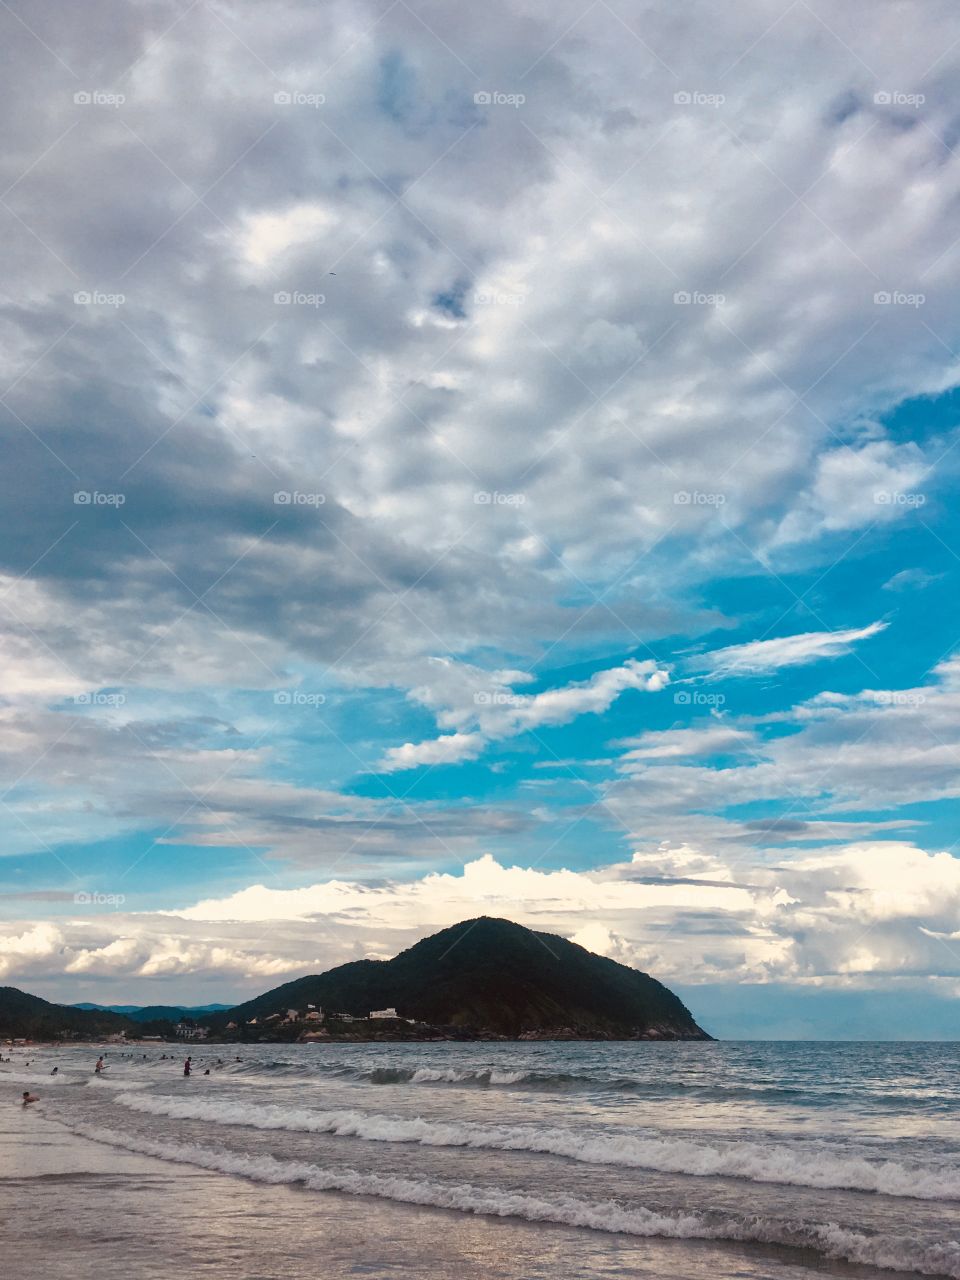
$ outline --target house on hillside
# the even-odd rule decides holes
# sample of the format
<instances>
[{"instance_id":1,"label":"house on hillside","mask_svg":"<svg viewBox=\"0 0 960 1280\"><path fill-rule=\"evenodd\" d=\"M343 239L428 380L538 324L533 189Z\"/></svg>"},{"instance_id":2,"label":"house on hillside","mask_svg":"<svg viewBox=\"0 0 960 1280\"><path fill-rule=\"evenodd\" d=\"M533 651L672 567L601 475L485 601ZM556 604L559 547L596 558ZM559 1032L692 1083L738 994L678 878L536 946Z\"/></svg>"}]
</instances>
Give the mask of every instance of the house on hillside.
<instances>
[{"instance_id":1,"label":"house on hillside","mask_svg":"<svg viewBox=\"0 0 960 1280\"><path fill-rule=\"evenodd\" d=\"M316 1009L312 1009L306 1013L305 1020L309 1022L318 1022L322 1021L322 1012Z\"/></svg>"},{"instance_id":2,"label":"house on hillside","mask_svg":"<svg viewBox=\"0 0 960 1280\"><path fill-rule=\"evenodd\" d=\"M399 1016L395 1008L391 1007L383 1010L371 1011L369 1015L369 1019L390 1019L397 1020Z\"/></svg>"},{"instance_id":3,"label":"house on hillside","mask_svg":"<svg viewBox=\"0 0 960 1280\"><path fill-rule=\"evenodd\" d=\"M175 1027L175 1032L178 1038L187 1041L198 1041L207 1039L209 1032L209 1028L205 1026L195 1026L189 1023L181 1022Z\"/></svg>"}]
</instances>

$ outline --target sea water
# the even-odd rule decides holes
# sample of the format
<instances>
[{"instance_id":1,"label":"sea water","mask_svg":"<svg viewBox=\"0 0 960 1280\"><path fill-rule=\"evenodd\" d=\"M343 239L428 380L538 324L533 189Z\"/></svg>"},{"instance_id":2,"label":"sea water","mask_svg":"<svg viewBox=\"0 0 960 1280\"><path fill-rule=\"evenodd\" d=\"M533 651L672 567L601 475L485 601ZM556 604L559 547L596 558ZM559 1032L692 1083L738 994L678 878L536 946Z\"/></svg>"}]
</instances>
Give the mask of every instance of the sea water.
<instances>
[{"instance_id":1,"label":"sea water","mask_svg":"<svg viewBox=\"0 0 960 1280\"><path fill-rule=\"evenodd\" d=\"M313 1196L319 1221L331 1205L418 1206L473 1220L521 1223L542 1233L563 1229L566 1274L590 1276L634 1273L623 1250L645 1241L646 1258L656 1241L658 1274L700 1275L690 1250L710 1245L709 1275L792 1277L808 1272L960 1276L960 1045L823 1043L533 1043L319 1044L106 1047L107 1072L94 1076L97 1047L21 1051L0 1069L0 1086L11 1105L26 1086L42 1094L40 1119L99 1147L105 1161L136 1156L156 1166L217 1175ZM456 1275L456 1231L424 1242L423 1272ZM476 1275L542 1274L498 1266L496 1244ZM403 1274L416 1274L416 1245L405 1241ZM249 1275L282 1275L290 1269L263 1263ZM194 1058L193 1075L184 1079L181 1062L188 1051ZM270 1237L262 1221L255 1232L258 1251ZM311 1212L300 1198L298 1220L306 1230ZM243 1215L238 1210L233 1228L243 1234ZM381 1275L397 1274L385 1256Z\"/></svg>"}]
</instances>

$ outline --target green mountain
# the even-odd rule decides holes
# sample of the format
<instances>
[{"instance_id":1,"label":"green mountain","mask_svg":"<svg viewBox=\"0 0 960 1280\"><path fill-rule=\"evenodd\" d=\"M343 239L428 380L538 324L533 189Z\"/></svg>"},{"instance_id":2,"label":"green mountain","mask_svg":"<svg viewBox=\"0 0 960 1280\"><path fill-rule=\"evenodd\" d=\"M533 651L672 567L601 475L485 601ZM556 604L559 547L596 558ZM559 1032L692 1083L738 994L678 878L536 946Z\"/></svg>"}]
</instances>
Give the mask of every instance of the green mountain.
<instances>
[{"instance_id":1,"label":"green mountain","mask_svg":"<svg viewBox=\"0 0 960 1280\"><path fill-rule=\"evenodd\" d=\"M395 1007L399 1016L439 1026L510 1036L568 1029L583 1037L709 1039L679 999L651 976L592 953L558 936L531 930L503 919L483 917L458 924L427 938L389 961L363 960L346 964L326 973L291 981L209 1020L221 1028L229 1021L243 1023L309 1004L362 1017L372 1010Z\"/></svg>"},{"instance_id":2,"label":"green mountain","mask_svg":"<svg viewBox=\"0 0 960 1280\"><path fill-rule=\"evenodd\" d=\"M63 1032L84 1038L98 1038L105 1035L134 1030L134 1025L127 1017L105 1010L86 1010L52 1003L12 987L0 987L0 1040L11 1038L55 1039Z\"/></svg>"}]
</instances>

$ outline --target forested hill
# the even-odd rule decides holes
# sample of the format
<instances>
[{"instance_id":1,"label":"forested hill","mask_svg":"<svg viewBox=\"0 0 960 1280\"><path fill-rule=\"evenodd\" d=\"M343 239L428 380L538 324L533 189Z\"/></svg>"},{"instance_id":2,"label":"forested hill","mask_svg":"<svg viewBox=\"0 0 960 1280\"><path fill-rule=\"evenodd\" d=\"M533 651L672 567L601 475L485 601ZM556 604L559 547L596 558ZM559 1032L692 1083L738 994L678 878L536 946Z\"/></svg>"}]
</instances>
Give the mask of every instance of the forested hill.
<instances>
[{"instance_id":1,"label":"forested hill","mask_svg":"<svg viewBox=\"0 0 960 1280\"><path fill-rule=\"evenodd\" d=\"M651 976L592 953L558 936L534 931L504 919L483 917L462 922L427 938L388 961L361 960L281 985L212 1019L215 1024L240 1023L312 1004L327 1010L364 1016L372 1010L395 1007L400 1016L437 1026L453 1026L508 1036L557 1028L571 1028L579 1033L631 1037L644 1034L663 1039L709 1039L677 996Z\"/></svg>"}]
</instances>

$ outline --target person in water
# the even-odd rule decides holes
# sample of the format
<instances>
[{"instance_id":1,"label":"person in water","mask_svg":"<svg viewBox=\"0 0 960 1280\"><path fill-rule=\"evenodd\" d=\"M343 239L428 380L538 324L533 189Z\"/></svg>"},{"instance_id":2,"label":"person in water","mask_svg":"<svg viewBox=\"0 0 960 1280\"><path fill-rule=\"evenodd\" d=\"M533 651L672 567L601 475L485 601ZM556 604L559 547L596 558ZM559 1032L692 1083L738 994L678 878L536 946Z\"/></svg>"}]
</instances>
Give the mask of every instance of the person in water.
<instances>
[{"instance_id":1,"label":"person in water","mask_svg":"<svg viewBox=\"0 0 960 1280\"><path fill-rule=\"evenodd\" d=\"M104 1061L102 1056L100 1056L97 1061L95 1067L95 1073L99 1074L103 1071L105 1066Z\"/></svg>"},{"instance_id":2,"label":"person in water","mask_svg":"<svg viewBox=\"0 0 960 1280\"><path fill-rule=\"evenodd\" d=\"M191 1058L189 1055L184 1062L184 1068L183 1073L185 1077L189 1077L191 1073Z\"/></svg>"},{"instance_id":3,"label":"person in water","mask_svg":"<svg viewBox=\"0 0 960 1280\"><path fill-rule=\"evenodd\" d=\"M23 1101L21 1105L26 1106L40 1100L38 1095L33 1095L28 1091L24 1091L22 1097Z\"/></svg>"},{"instance_id":4,"label":"person in water","mask_svg":"<svg viewBox=\"0 0 960 1280\"><path fill-rule=\"evenodd\" d=\"M51 1076L54 1076L58 1074L58 1066L54 1066L54 1067L51 1072Z\"/></svg>"}]
</instances>

